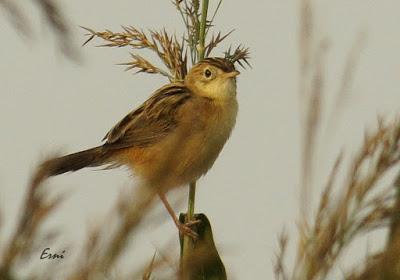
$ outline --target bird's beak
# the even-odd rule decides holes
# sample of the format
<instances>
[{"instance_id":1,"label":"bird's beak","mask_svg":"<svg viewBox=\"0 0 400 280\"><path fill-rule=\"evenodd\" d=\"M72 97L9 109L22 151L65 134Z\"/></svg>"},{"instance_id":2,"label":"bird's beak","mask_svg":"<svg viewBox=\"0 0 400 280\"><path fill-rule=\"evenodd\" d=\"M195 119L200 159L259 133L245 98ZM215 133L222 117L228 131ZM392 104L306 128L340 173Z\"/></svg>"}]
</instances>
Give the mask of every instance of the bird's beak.
<instances>
[{"instance_id":1,"label":"bird's beak","mask_svg":"<svg viewBox=\"0 0 400 280\"><path fill-rule=\"evenodd\" d=\"M239 75L241 73L238 71L231 71L233 72L226 73L225 77L226 76L228 78L233 78Z\"/></svg>"}]
</instances>

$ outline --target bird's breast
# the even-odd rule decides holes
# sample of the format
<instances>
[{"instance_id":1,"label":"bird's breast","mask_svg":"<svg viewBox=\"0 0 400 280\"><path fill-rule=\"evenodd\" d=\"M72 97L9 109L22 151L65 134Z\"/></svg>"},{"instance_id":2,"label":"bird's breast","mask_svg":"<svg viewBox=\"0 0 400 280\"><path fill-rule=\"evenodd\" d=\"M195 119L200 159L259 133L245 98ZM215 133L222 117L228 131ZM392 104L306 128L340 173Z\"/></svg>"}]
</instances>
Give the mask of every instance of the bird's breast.
<instances>
[{"instance_id":1,"label":"bird's breast","mask_svg":"<svg viewBox=\"0 0 400 280\"><path fill-rule=\"evenodd\" d=\"M192 106L186 108L181 117L178 128L160 143L151 147L143 148L133 154L128 155L135 164L133 166L137 174L147 181L155 185L159 185L167 189L190 183L203 175L211 168L229 137L235 125L238 108L236 97L231 100L224 102L217 102L196 100Z\"/></svg>"},{"instance_id":2,"label":"bird's breast","mask_svg":"<svg viewBox=\"0 0 400 280\"><path fill-rule=\"evenodd\" d=\"M236 118L238 110L238 105L235 97L231 100L223 102L213 103L203 113L198 119L193 121L191 132L191 135L181 151L186 155L181 157L187 159L180 163L182 172L193 179L196 179L207 172L211 168L231 134L236 122Z\"/></svg>"},{"instance_id":3,"label":"bird's breast","mask_svg":"<svg viewBox=\"0 0 400 280\"><path fill-rule=\"evenodd\" d=\"M209 126L209 130L207 134L207 139L210 145L216 144L216 145L225 143L229 137L235 125L237 116L238 106L236 98L232 98L232 100L227 101L221 104L215 104L214 113L210 117Z\"/></svg>"}]
</instances>

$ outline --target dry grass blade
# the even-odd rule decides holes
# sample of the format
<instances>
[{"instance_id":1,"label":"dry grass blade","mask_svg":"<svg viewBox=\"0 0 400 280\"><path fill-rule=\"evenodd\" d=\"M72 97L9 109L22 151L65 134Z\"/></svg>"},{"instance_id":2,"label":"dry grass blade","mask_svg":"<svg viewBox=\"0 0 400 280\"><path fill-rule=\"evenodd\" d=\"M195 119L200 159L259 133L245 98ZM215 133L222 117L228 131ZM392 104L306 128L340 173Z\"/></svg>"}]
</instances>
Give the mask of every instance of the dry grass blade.
<instances>
[{"instance_id":1,"label":"dry grass blade","mask_svg":"<svg viewBox=\"0 0 400 280\"><path fill-rule=\"evenodd\" d=\"M151 191L140 188L138 192L122 193L118 202L113 210L112 214L107 220L117 221L116 228L111 230L111 225L104 227L98 226L91 231L87 239L85 256L82 260L81 265L67 278L71 280L86 279L95 279L100 275L107 276L115 264L120 255L124 252L133 233L137 228L142 218L147 212L155 194Z\"/></svg>"},{"instance_id":2,"label":"dry grass blade","mask_svg":"<svg viewBox=\"0 0 400 280\"><path fill-rule=\"evenodd\" d=\"M325 212L332 206L330 205L329 205L333 188L335 183L335 180L338 174L338 171L343 159L343 153L340 153L337 158L336 161L328 178L328 181L326 185L322 194L319 206L315 220L315 224L316 228L315 229L316 233L319 233L321 230L320 225L322 225L322 221L326 220L326 215L329 213Z\"/></svg>"},{"instance_id":3,"label":"dry grass blade","mask_svg":"<svg viewBox=\"0 0 400 280\"><path fill-rule=\"evenodd\" d=\"M12 0L0 0L0 5L4 8L8 15L11 23L16 29L18 31L24 35L26 36L30 36L32 32L29 26L28 21L24 14L17 4Z\"/></svg>"},{"instance_id":4,"label":"dry grass blade","mask_svg":"<svg viewBox=\"0 0 400 280\"><path fill-rule=\"evenodd\" d=\"M315 149L321 120L323 99L325 82L325 62L324 62L327 51L327 46L322 40L319 45L315 60L315 64L310 71L309 81L305 88L306 92L303 100L305 108L303 118L303 132L302 161L301 196L301 212L303 223L307 223L308 217L307 218L308 209L311 199L313 162L315 154Z\"/></svg>"},{"instance_id":5,"label":"dry grass blade","mask_svg":"<svg viewBox=\"0 0 400 280\"><path fill-rule=\"evenodd\" d=\"M361 271L356 270L351 272L346 275L344 279L349 280L383 280L385 279L382 279L381 271L382 259L382 255L380 254L376 254L367 258L367 259L364 264L365 268ZM384 280L389 280L388 278Z\"/></svg>"},{"instance_id":6,"label":"dry grass blade","mask_svg":"<svg viewBox=\"0 0 400 280\"><path fill-rule=\"evenodd\" d=\"M71 59L78 60L78 56L77 52L75 48L72 44L72 36L71 31L67 24L67 21L61 9L57 3L53 0L36 0L36 1L46 20L55 32L58 38L59 45L61 49L64 53L66 55Z\"/></svg>"},{"instance_id":7,"label":"dry grass blade","mask_svg":"<svg viewBox=\"0 0 400 280\"><path fill-rule=\"evenodd\" d=\"M124 70L127 71L134 69L138 69L139 70L135 73L140 73L142 72L152 74L160 74L166 77L171 80L175 79L171 75L165 71L161 69L160 69L149 62L149 61L142 57L138 55L131 53L133 60L130 62L118 64L120 65L124 65L129 66Z\"/></svg>"},{"instance_id":8,"label":"dry grass blade","mask_svg":"<svg viewBox=\"0 0 400 280\"><path fill-rule=\"evenodd\" d=\"M287 249L288 237L286 233L282 232L279 237L279 250L277 254L276 255L274 263L274 271L275 279L278 280L289 280L289 276L287 274L287 270L285 266L285 257Z\"/></svg>"},{"instance_id":9,"label":"dry grass blade","mask_svg":"<svg viewBox=\"0 0 400 280\"><path fill-rule=\"evenodd\" d=\"M246 48L240 45L232 52L232 50L230 47L225 53L225 58L232 62L233 63L238 63L241 67L245 68L245 67L244 63L250 67L252 67L251 66L248 60L250 59L250 55L249 48Z\"/></svg>"},{"instance_id":10,"label":"dry grass blade","mask_svg":"<svg viewBox=\"0 0 400 280\"><path fill-rule=\"evenodd\" d=\"M303 78L307 78L311 64L312 46L314 42L314 21L311 0L301 0L300 11L300 21L299 42L300 64L300 68ZM306 95L306 88L305 84L307 80L301 79L300 91L302 95Z\"/></svg>"},{"instance_id":11,"label":"dry grass blade","mask_svg":"<svg viewBox=\"0 0 400 280\"><path fill-rule=\"evenodd\" d=\"M186 28L186 36L183 37L187 44L189 48L191 57L192 64L195 64L199 58L198 54L197 47L199 43L200 23L200 15L199 11L200 7L200 1L196 0L174 0L173 3L177 9L181 16L184 24Z\"/></svg>"},{"instance_id":12,"label":"dry grass blade","mask_svg":"<svg viewBox=\"0 0 400 280\"><path fill-rule=\"evenodd\" d=\"M399 217L400 211L400 171L394 183L394 188L396 189L395 202L392 210L389 214L390 221L389 232L387 240L386 248L382 251L381 256L381 261L380 265L376 267L375 271L380 272L381 278L390 280L399 279L400 277L400 258L398 253L400 249L400 221Z\"/></svg>"},{"instance_id":13,"label":"dry grass blade","mask_svg":"<svg viewBox=\"0 0 400 280\"><path fill-rule=\"evenodd\" d=\"M101 45L103 47L129 47L134 50L147 49L151 50L159 57L170 73L168 74L152 63L149 60L135 54L132 55L135 61L122 64L133 66L129 69L139 68L139 72L153 73L158 73L169 78L172 81L183 80L187 73L187 58L183 44L180 43L175 36L171 36L164 30L159 32L150 30L149 35L131 26L127 27L123 27L124 32L114 32L107 30L101 32L97 32L89 28L81 27L90 32L86 35L90 37L82 44L85 45L95 38L100 38L108 43Z\"/></svg>"},{"instance_id":14,"label":"dry grass blade","mask_svg":"<svg viewBox=\"0 0 400 280\"><path fill-rule=\"evenodd\" d=\"M159 273L164 272L168 270L175 276L178 269L177 264L175 257L172 252L174 252L175 244L175 238L171 238L162 248L157 248L154 253L150 260L146 261L144 265L141 265L139 269L135 269L126 275L127 276L123 278L127 280L134 279L142 279L140 278L147 279L156 279L156 277L150 278L150 276ZM173 277L167 277L163 275L165 277L162 279L167 279Z\"/></svg>"},{"instance_id":15,"label":"dry grass blade","mask_svg":"<svg viewBox=\"0 0 400 280\"><path fill-rule=\"evenodd\" d=\"M49 200L43 188L42 183L46 178L45 173L40 166L30 182L23 209L22 210L22 215L18 222L17 227L3 253L0 264L0 278L4 278L11 277L13 267L17 260L21 258L27 259L27 253L33 251L32 248L35 242L39 239L38 232L41 226L54 211L59 204L66 198L62 196L52 200Z\"/></svg>"},{"instance_id":16,"label":"dry grass blade","mask_svg":"<svg viewBox=\"0 0 400 280\"><path fill-rule=\"evenodd\" d=\"M46 18L49 23L54 29L56 31L64 36L68 35L69 33L69 29L66 23L66 20L59 7L54 0L36 0L41 9L46 17Z\"/></svg>"},{"instance_id":17,"label":"dry grass blade","mask_svg":"<svg viewBox=\"0 0 400 280\"><path fill-rule=\"evenodd\" d=\"M310 146L310 140L314 140L313 136L308 134L306 131L310 129L312 110L309 106L312 102L311 92L310 88L312 79L312 66L311 59L314 49L314 40L313 36L314 31L312 7L311 0L302 0L300 3L300 20L299 43L299 56L300 54L299 72L301 76L299 80L300 82L299 87L301 106L301 111L300 115L303 133L302 146L302 169L300 189L301 197L300 212L301 217L300 226L304 228L308 227L307 207L310 194L311 182L310 182L312 175L310 174L311 170L312 158L314 146ZM299 247L305 238L306 237L302 236L299 238L300 242ZM300 233L304 232L304 230L300 228Z\"/></svg>"},{"instance_id":18,"label":"dry grass blade","mask_svg":"<svg viewBox=\"0 0 400 280\"><path fill-rule=\"evenodd\" d=\"M164 63L164 64L169 70L172 76L176 80L183 80L187 73L187 59L186 54L184 50L184 46L180 44L175 36L169 36L165 29L163 31L159 32L152 31L151 34L154 46L154 50Z\"/></svg>"},{"instance_id":19,"label":"dry grass blade","mask_svg":"<svg viewBox=\"0 0 400 280\"><path fill-rule=\"evenodd\" d=\"M68 27L66 18L62 10L54 0L32 0L38 7L42 13L44 18L57 36L59 45L60 48L67 57L74 60L78 60L79 58L75 48L72 43L70 27ZM6 10L11 22L18 32L26 36L30 36L33 35L31 24L25 14L19 6L16 1L8 0L0 0L0 5Z\"/></svg>"},{"instance_id":20,"label":"dry grass blade","mask_svg":"<svg viewBox=\"0 0 400 280\"><path fill-rule=\"evenodd\" d=\"M182 81L186 75L188 70L187 52L189 50L193 65L198 61L199 57L198 49L200 41L200 26L199 1L177 0L172 2L180 13L186 28L186 34L183 38L182 43L178 41L176 36L169 35L165 29L161 31L149 31L149 36L143 31L131 26L123 26L123 32L113 32L109 30L98 32L86 27L81 27L90 33L87 34L88 38L83 44L84 46L95 38L99 38L107 42L99 46L106 47L129 47L134 50L147 49L151 50L160 58L164 65L168 70L168 74L154 63L147 59L134 53L132 55L133 61L121 64L129 66L127 69L137 69L141 72L155 74L159 74L168 77L171 82ZM249 61L249 49L240 46L231 53L231 49L224 55L234 63L237 63L244 67L244 63L250 66ZM232 31L222 36L220 32L213 36L205 48L205 55L209 56L213 50L225 39L232 33ZM207 31L211 26L211 21L207 26ZM217 12L221 3L220 2L215 12Z\"/></svg>"},{"instance_id":21,"label":"dry grass blade","mask_svg":"<svg viewBox=\"0 0 400 280\"><path fill-rule=\"evenodd\" d=\"M102 32L98 32L86 27L80 26L85 30L89 32L86 36L89 36L89 39L82 44L85 45L96 37L100 38L109 43L100 46L115 47L121 47L130 46L136 49L147 48L151 49L154 47L151 41L147 37L145 33L131 26L126 27L122 27L124 30L124 32L113 32L109 30L106 30Z\"/></svg>"},{"instance_id":22,"label":"dry grass blade","mask_svg":"<svg viewBox=\"0 0 400 280\"><path fill-rule=\"evenodd\" d=\"M142 279L143 280L149 280L152 278L150 278L153 272L155 265L156 256L156 252L155 252L148 266L143 274Z\"/></svg>"},{"instance_id":23,"label":"dry grass blade","mask_svg":"<svg viewBox=\"0 0 400 280\"><path fill-rule=\"evenodd\" d=\"M222 0L220 0L214 12L212 17L211 18L210 22L212 23L214 20L216 16L217 15L220 8L222 4Z\"/></svg>"},{"instance_id":24,"label":"dry grass blade","mask_svg":"<svg viewBox=\"0 0 400 280\"><path fill-rule=\"evenodd\" d=\"M212 36L209 42L205 48L205 51L206 57L210 56L214 48L215 48L235 30L233 30L222 36L220 31L216 36L214 35Z\"/></svg>"},{"instance_id":25,"label":"dry grass blade","mask_svg":"<svg viewBox=\"0 0 400 280\"><path fill-rule=\"evenodd\" d=\"M400 123L398 119L386 125L380 121L377 129L372 135L367 135L364 142L357 155L352 162L347 178L338 199L334 203L329 195L332 183L328 183L321 202L317 217L311 228L303 233L303 244L298 249L298 257L295 273L296 279L324 279L332 270L335 263L345 247L357 236L368 231L387 225L393 214L393 189L389 188L379 192L373 192L378 186L377 182L385 176L400 160ZM331 174L337 173L338 160Z\"/></svg>"},{"instance_id":26,"label":"dry grass blade","mask_svg":"<svg viewBox=\"0 0 400 280\"><path fill-rule=\"evenodd\" d=\"M354 77L356 72L361 52L365 44L366 36L364 32L361 32L357 37L350 51L347 56L339 88L336 95L332 112L329 121L331 127L335 120L340 114L344 104L349 97L351 88L354 81Z\"/></svg>"}]
</instances>

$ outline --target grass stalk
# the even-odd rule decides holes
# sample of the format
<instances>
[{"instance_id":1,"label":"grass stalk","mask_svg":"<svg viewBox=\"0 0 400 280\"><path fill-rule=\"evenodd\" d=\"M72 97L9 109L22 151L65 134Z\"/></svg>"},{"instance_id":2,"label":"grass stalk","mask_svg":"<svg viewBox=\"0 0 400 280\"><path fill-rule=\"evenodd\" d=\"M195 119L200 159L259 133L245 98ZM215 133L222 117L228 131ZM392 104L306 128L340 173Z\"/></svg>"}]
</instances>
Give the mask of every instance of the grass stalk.
<instances>
[{"instance_id":1,"label":"grass stalk","mask_svg":"<svg viewBox=\"0 0 400 280\"><path fill-rule=\"evenodd\" d=\"M190 183L189 193L188 202L188 208L186 216L186 222L192 221L194 216L195 202L196 182L195 180L194 182ZM183 244L182 257L181 261L184 261L185 257L185 256L189 256L194 244L193 245L193 240L188 236L184 235L183 238Z\"/></svg>"},{"instance_id":2,"label":"grass stalk","mask_svg":"<svg viewBox=\"0 0 400 280\"><path fill-rule=\"evenodd\" d=\"M188 208L187 217L188 221L192 220L194 215L195 201L196 183L196 181L190 183L189 193L188 204Z\"/></svg>"},{"instance_id":3,"label":"grass stalk","mask_svg":"<svg viewBox=\"0 0 400 280\"><path fill-rule=\"evenodd\" d=\"M198 56L199 60L204 59L205 53L205 42L207 23L207 15L209 3L209 0L202 0L202 7L200 27L199 34L199 44L197 48ZM188 208L186 218L186 222L190 222L193 218L194 215L195 203L196 181L190 183L189 191L188 204ZM183 244L182 260L186 257L193 246L193 242L190 237L184 235Z\"/></svg>"},{"instance_id":4,"label":"grass stalk","mask_svg":"<svg viewBox=\"0 0 400 280\"><path fill-rule=\"evenodd\" d=\"M200 26L199 39L198 54L199 60L203 60L205 56L205 42L207 23L207 17L209 2L209 0L203 0L202 2L202 6L201 19Z\"/></svg>"},{"instance_id":5,"label":"grass stalk","mask_svg":"<svg viewBox=\"0 0 400 280\"><path fill-rule=\"evenodd\" d=\"M200 60L204 59L205 51L205 42L207 23L207 17L209 2L209 0L203 0L202 3L202 9L200 26L199 35L198 56L199 60ZM195 203L196 181L190 183L189 195L188 202L188 209L186 219L187 222L191 221L193 217L194 213ZM188 238L185 238L185 242L186 240Z\"/></svg>"}]
</instances>

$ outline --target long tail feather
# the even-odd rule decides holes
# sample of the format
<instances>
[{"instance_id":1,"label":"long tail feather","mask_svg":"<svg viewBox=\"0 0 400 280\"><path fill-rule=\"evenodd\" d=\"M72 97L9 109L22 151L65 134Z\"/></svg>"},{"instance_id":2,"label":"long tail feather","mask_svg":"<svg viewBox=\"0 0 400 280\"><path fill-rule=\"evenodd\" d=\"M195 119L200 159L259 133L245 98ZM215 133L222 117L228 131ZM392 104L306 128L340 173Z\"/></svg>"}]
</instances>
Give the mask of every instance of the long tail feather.
<instances>
[{"instance_id":1,"label":"long tail feather","mask_svg":"<svg viewBox=\"0 0 400 280\"><path fill-rule=\"evenodd\" d=\"M47 177L54 176L68 172L76 171L86 167L94 167L102 165L106 163L109 157L107 152L101 146L71 154L57 158L48 160L44 162L41 166L41 173Z\"/></svg>"}]
</instances>

